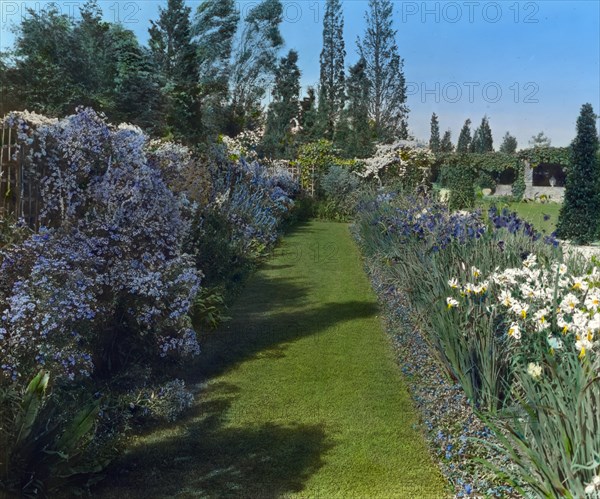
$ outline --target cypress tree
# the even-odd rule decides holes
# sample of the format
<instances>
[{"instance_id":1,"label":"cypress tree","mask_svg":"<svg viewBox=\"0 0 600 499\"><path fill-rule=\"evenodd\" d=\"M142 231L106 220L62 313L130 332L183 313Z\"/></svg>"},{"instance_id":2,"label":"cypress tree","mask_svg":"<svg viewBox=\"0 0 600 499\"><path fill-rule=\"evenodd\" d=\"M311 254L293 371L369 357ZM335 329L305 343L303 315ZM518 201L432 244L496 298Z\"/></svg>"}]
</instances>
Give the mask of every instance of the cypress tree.
<instances>
[{"instance_id":1,"label":"cypress tree","mask_svg":"<svg viewBox=\"0 0 600 499\"><path fill-rule=\"evenodd\" d=\"M440 151L443 152L452 152L454 149L454 145L452 144L451 137L451 132L450 130L446 130L441 141L440 147Z\"/></svg>"},{"instance_id":2,"label":"cypress tree","mask_svg":"<svg viewBox=\"0 0 600 499\"><path fill-rule=\"evenodd\" d=\"M430 129L430 136L429 147L431 151L435 153L440 152L441 146L439 124L437 114L433 113L431 118Z\"/></svg>"},{"instance_id":3,"label":"cypress tree","mask_svg":"<svg viewBox=\"0 0 600 499\"><path fill-rule=\"evenodd\" d=\"M596 125L596 117L591 104L587 103L582 106L577 122L577 135L571 145L571 165L567 173L565 196L560 212L557 233L560 238L570 239L579 244L586 244L596 239L598 235L600 206L600 167L598 163L598 151L599 143Z\"/></svg>"},{"instance_id":4,"label":"cypress tree","mask_svg":"<svg viewBox=\"0 0 600 499\"><path fill-rule=\"evenodd\" d=\"M512 154L516 153L517 148L518 144L517 143L517 139L513 136L507 131L503 137L503 141L499 149L500 152L507 154Z\"/></svg>"},{"instance_id":5,"label":"cypress tree","mask_svg":"<svg viewBox=\"0 0 600 499\"><path fill-rule=\"evenodd\" d=\"M340 0L327 0L325 10L323 22L323 47L320 56L319 111L319 118L325 138L332 140L336 123L340 114L344 107L345 91L344 59L346 54L343 33L344 22L343 18L342 7Z\"/></svg>"},{"instance_id":6,"label":"cypress tree","mask_svg":"<svg viewBox=\"0 0 600 499\"><path fill-rule=\"evenodd\" d=\"M465 153L469 152L469 150L471 143L471 132L470 130L471 120L467 119L464 124L461 130L456 147L456 151L460 153Z\"/></svg>"}]
</instances>

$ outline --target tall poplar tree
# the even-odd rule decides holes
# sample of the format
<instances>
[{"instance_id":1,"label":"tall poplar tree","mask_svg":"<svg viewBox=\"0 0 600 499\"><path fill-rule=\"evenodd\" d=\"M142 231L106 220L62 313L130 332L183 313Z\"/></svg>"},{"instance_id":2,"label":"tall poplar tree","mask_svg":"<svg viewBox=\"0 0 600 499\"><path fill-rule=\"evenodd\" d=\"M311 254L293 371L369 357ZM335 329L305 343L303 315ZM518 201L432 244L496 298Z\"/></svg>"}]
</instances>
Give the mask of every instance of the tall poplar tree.
<instances>
[{"instance_id":1,"label":"tall poplar tree","mask_svg":"<svg viewBox=\"0 0 600 499\"><path fill-rule=\"evenodd\" d=\"M199 110L201 117L202 134L206 137L215 136L223 130L224 126L225 112L229 90L229 80L231 72L231 59L234 38L238 27L240 17L233 0L203 0L197 9L193 20L192 29L193 40L197 48L199 95Z\"/></svg>"},{"instance_id":2,"label":"tall poplar tree","mask_svg":"<svg viewBox=\"0 0 600 499\"><path fill-rule=\"evenodd\" d=\"M323 46L320 56L319 102L318 106L320 127L325 137L330 140L333 138L335 127L340 114L344 107L345 93L345 84L344 61L346 54L343 33L344 24L341 0L327 0L323 21Z\"/></svg>"},{"instance_id":3,"label":"tall poplar tree","mask_svg":"<svg viewBox=\"0 0 600 499\"><path fill-rule=\"evenodd\" d=\"M369 10L365 15L367 26L364 37L358 40L358 48L360 55L366 60L366 73L370 83L370 116L374 123L376 138L384 141L396 138L406 139L408 135L407 119L408 113L405 77L403 71L403 61L399 55L395 38L397 31L393 29L393 5L391 0L369 0Z\"/></svg>"}]
</instances>

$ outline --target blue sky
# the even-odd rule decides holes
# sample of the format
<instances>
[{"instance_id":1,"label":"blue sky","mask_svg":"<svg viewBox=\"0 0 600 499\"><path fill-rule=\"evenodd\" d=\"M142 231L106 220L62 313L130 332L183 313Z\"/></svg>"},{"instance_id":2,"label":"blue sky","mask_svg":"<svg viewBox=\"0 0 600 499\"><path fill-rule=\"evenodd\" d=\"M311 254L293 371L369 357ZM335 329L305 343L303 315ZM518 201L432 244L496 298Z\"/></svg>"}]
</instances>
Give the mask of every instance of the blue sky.
<instances>
[{"instance_id":1,"label":"blue sky","mask_svg":"<svg viewBox=\"0 0 600 499\"><path fill-rule=\"evenodd\" d=\"M470 1L394 1L394 23L399 51L405 62L404 72L408 85L410 114L409 121L410 130L417 138L428 139L431 112L438 114L442 131L450 127L454 142L465 119L470 118L477 125L485 113L489 117L496 147L507 129L518 138L519 147L526 147L530 137L543 130L556 146L568 145L575 133L575 122L582 104L589 101L600 114L600 2L596 0L574 1L543 0L534 2L509 0L496 2ZM287 44L281 54L292 48L299 51L303 88L318 82L324 2L315 0L283 0L285 20L281 28ZM142 42L146 42L149 19L157 19L159 7L167 1L143 0L100 1L106 20L121 22L136 33ZM357 61L356 39L364 33L364 15L369 3L365 0L345 0L344 7L347 66ZM18 22L26 7L40 8L46 1L1 0L1 47L9 46L13 39L9 26ZM78 1L60 0L55 2L65 13L75 12ZM258 1L240 0L237 5L243 14ZM195 10L200 1L189 0L188 4Z\"/></svg>"}]
</instances>

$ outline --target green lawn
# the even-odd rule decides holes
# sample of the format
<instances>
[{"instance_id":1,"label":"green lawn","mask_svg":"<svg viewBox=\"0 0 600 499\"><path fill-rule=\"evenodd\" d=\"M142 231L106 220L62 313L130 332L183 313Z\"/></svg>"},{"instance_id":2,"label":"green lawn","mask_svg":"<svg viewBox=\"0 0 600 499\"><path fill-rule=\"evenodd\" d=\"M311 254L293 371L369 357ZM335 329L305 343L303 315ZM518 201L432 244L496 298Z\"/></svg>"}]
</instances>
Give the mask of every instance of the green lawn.
<instances>
[{"instance_id":1,"label":"green lawn","mask_svg":"<svg viewBox=\"0 0 600 499\"><path fill-rule=\"evenodd\" d=\"M233 319L226 328L208 339L197 365L186 377L199 388L198 402L182 421L135 439L118 467L126 472L113 472L98 492L103 498L141 497L236 497L259 498L293 497L330 498L441 498L448 495L445 482L430 456L416 423L417 417L378 315L379 311L356 248L345 224L313 222L298 227L284 242L273 259L254 276L230 312Z\"/></svg>"},{"instance_id":2,"label":"green lawn","mask_svg":"<svg viewBox=\"0 0 600 499\"><path fill-rule=\"evenodd\" d=\"M552 233L556 228L561 204L553 202L547 203L523 202L514 202L508 203L495 201L488 198L479 201L479 205L486 209L495 203L499 210L506 207L513 211L517 212L521 218L532 223L537 230L546 232L548 234ZM544 219L550 217L546 220Z\"/></svg>"}]
</instances>

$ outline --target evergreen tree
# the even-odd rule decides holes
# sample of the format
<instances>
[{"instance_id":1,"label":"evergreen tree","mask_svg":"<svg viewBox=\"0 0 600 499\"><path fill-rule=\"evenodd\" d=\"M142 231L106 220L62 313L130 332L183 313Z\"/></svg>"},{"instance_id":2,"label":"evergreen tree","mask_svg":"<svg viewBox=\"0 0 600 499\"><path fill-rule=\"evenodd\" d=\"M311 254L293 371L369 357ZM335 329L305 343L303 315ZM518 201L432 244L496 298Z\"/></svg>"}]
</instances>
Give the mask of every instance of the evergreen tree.
<instances>
[{"instance_id":1,"label":"evergreen tree","mask_svg":"<svg viewBox=\"0 0 600 499\"><path fill-rule=\"evenodd\" d=\"M202 134L206 136L215 136L223 130L226 101L228 96L228 86L231 69L230 64L234 39L239 21L239 14L233 0L223 0L216 2L212 0L204 0L199 6L195 14L192 27L193 40L197 48L197 53L199 77L199 103L201 116Z\"/></svg>"},{"instance_id":2,"label":"evergreen tree","mask_svg":"<svg viewBox=\"0 0 600 499\"><path fill-rule=\"evenodd\" d=\"M58 116L73 112L81 94L76 77L81 68L78 51L73 50L73 22L68 16L61 14L56 5L51 4L40 11L28 9L28 15L23 20L16 33L15 50L15 75L20 82L11 89L25 108L51 116Z\"/></svg>"},{"instance_id":3,"label":"evergreen tree","mask_svg":"<svg viewBox=\"0 0 600 499\"><path fill-rule=\"evenodd\" d=\"M367 29L364 38L358 40L358 49L361 56L366 62L366 72L370 85L369 101L370 105L370 116L374 123L375 136L380 140L390 140L394 138L406 139L408 135L407 119L408 111L406 104L406 84L403 69L403 62L398 53L398 48L395 40L396 32L392 27L393 5L391 0L369 0L369 10L366 14Z\"/></svg>"},{"instance_id":4,"label":"evergreen tree","mask_svg":"<svg viewBox=\"0 0 600 499\"><path fill-rule=\"evenodd\" d=\"M507 131L503 137L503 141L499 149L500 152L507 154L515 154L517 149L517 139L513 136Z\"/></svg>"},{"instance_id":5,"label":"evergreen tree","mask_svg":"<svg viewBox=\"0 0 600 499\"><path fill-rule=\"evenodd\" d=\"M541 131L536 135L532 136L528 144L532 147L550 147L551 144L551 140L547 137L543 131Z\"/></svg>"},{"instance_id":6,"label":"evergreen tree","mask_svg":"<svg viewBox=\"0 0 600 499\"><path fill-rule=\"evenodd\" d=\"M356 64L350 67L347 83L347 109L342 113L343 119L341 128L345 135L338 132L337 144L347 157L354 158L362 158L370 156L373 152L373 142L372 131L369 119L369 92L370 86L366 72L366 61L361 58Z\"/></svg>"},{"instance_id":7,"label":"evergreen tree","mask_svg":"<svg viewBox=\"0 0 600 499\"><path fill-rule=\"evenodd\" d=\"M343 29L344 25L341 0L326 0L325 12L323 22L323 48L320 55L319 112L319 118L325 138L332 140L335 128L340 112L344 109L345 89L344 59L346 54L343 36Z\"/></svg>"},{"instance_id":8,"label":"evergreen tree","mask_svg":"<svg viewBox=\"0 0 600 499\"><path fill-rule=\"evenodd\" d=\"M298 53L291 49L287 56L281 59L275 73L275 82L273 92L273 101L269 108L263 145L267 152L276 157L291 157L293 145L293 138L291 134L292 120L297 119L299 113L300 71L298 67Z\"/></svg>"},{"instance_id":9,"label":"evergreen tree","mask_svg":"<svg viewBox=\"0 0 600 499\"><path fill-rule=\"evenodd\" d=\"M583 104L577 123L577 134L571 146L571 165L568 171L564 201L560 211L557 233L560 238L570 239L579 244L586 244L596 239L598 235L600 206L600 167L597 156L599 144L596 126L597 117L593 111L592 104Z\"/></svg>"},{"instance_id":10,"label":"evergreen tree","mask_svg":"<svg viewBox=\"0 0 600 499\"><path fill-rule=\"evenodd\" d=\"M452 144L451 137L451 132L450 130L446 130L441 141L440 147L440 151L446 153L455 151L454 150L454 145Z\"/></svg>"},{"instance_id":11,"label":"evergreen tree","mask_svg":"<svg viewBox=\"0 0 600 499\"><path fill-rule=\"evenodd\" d=\"M155 65L161 77L161 85L165 102L166 125L172 134L179 139L193 141L198 138L200 126L197 105L197 86L198 72L196 58L196 49L192 40L192 33L190 17L191 9L185 5L184 0L168 0L166 10L159 6L159 21L151 21L149 46Z\"/></svg>"},{"instance_id":12,"label":"evergreen tree","mask_svg":"<svg viewBox=\"0 0 600 499\"><path fill-rule=\"evenodd\" d=\"M431 151L435 153L440 152L441 146L439 124L437 114L433 113L431 118L430 129L430 136L429 147Z\"/></svg>"},{"instance_id":13,"label":"evergreen tree","mask_svg":"<svg viewBox=\"0 0 600 499\"><path fill-rule=\"evenodd\" d=\"M469 152L469 150L471 143L471 132L470 130L471 120L467 119L464 124L461 130L458 140L456 150L459 153L465 153Z\"/></svg>"},{"instance_id":14,"label":"evergreen tree","mask_svg":"<svg viewBox=\"0 0 600 499\"><path fill-rule=\"evenodd\" d=\"M300 139L303 142L311 142L317 140L320 136L317 125L318 115L316 107L316 94L313 87L309 87L307 90L307 95L300 101L300 124L301 128Z\"/></svg>"},{"instance_id":15,"label":"evergreen tree","mask_svg":"<svg viewBox=\"0 0 600 499\"><path fill-rule=\"evenodd\" d=\"M253 129L259 127L262 117L261 101L268 87L277 65L277 53L283 42L279 26L283 18L283 8L280 0L264 0L250 10L244 21L244 25L237 42L233 56L234 61L231 67L230 88L231 100L229 105L227 131L228 135L234 136L244 129Z\"/></svg>"},{"instance_id":16,"label":"evergreen tree","mask_svg":"<svg viewBox=\"0 0 600 499\"><path fill-rule=\"evenodd\" d=\"M161 123L161 96L159 82L155 75L156 71L153 66L150 53L140 46L134 33L118 24L112 24L107 34L108 45L106 49L107 59L112 61L113 65L110 75L112 87L110 100L114 103L114 108L108 117L115 121L132 123L153 134L162 134Z\"/></svg>"},{"instance_id":17,"label":"evergreen tree","mask_svg":"<svg viewBox=\"0 0 600 499\"><path fill-rule=\"evenodd\" d=\"M480 125L473 134L473 137L469 147L469 152L480 153L493 152L493 139L491 130L487 116L484 116Z\"/></svg>"}]
</instances>

